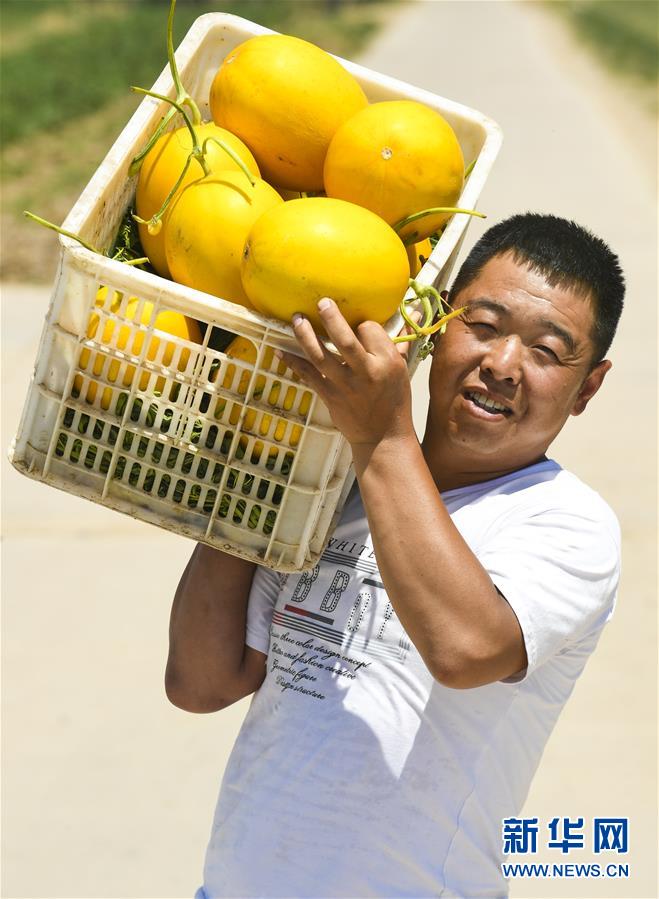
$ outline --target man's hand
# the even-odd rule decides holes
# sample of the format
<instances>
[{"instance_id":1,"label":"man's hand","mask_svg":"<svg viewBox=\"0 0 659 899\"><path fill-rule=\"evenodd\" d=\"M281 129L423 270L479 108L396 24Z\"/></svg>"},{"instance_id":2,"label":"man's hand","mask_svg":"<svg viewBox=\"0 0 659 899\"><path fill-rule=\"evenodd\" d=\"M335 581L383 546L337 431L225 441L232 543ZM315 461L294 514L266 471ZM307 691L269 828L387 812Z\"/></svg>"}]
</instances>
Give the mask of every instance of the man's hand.
<instances>
[{"instance_id":1,"label":"man's hand","mask_svg":"<svg viewBox=\"0 0 659 899\"><path fill-rule=\"evenodd\" d=\"M276 353L306 385L316 392L326 405L336 428L342 432L351 445L376 445L387 438L414 435L411 407L411 393L406 361L410 343L394 344L380 324L366 320L354 332L332 299L325 299L319 302L318 307L326 332L340 354L329 352L315 333L309 320L300 315L292 317L295 335L305 357ZM402 333L409 333L407 327Z\"/></svg>"}]
</instances>

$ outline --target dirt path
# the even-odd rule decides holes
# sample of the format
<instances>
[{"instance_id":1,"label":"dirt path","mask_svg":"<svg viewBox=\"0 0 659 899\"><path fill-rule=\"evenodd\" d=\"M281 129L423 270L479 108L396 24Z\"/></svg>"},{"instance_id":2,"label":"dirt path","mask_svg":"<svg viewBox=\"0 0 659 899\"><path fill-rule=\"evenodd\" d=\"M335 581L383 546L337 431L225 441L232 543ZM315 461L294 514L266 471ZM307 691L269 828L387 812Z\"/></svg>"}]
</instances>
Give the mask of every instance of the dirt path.
<instances>
[{"instance_id":1,"label":"dirt path","mask_svg":"<svg viewBox=\"0 0 659 899\"><path fill-rule=\"evenodd\" d=\"M513 896L654 897L656 830L656 638L654 561L656 426L655 296L656 190L643 117L621 114L625 97L538 6L505 2L423 2L401 8L362 60L367 65L483 110L502 124L506 141L480 205L494 222L512 212L531 209L571 216L600 234L620 253L629 283L628 310L612 355L615 367L604 390L583 419L573 421L556 446L555 456L600 491L618 512L625 536L625 568L619 608L552 738L525 810L545 823L553 816L629 815L631 822L629 881L525 881L514 888ZM246 707L246 701L217 716L189 716L168 706L161 689L171 591L191 549L190 543L20 477L3 461L4 562L4 897L191 897L197 884L221 772ZM46 291L6 286L3 292L3 448L15 430L47 301ZM424 369L415 378L418 421L422 422ZM469 243L483 230L473 223Z\"/></svg>"}]
</instances>

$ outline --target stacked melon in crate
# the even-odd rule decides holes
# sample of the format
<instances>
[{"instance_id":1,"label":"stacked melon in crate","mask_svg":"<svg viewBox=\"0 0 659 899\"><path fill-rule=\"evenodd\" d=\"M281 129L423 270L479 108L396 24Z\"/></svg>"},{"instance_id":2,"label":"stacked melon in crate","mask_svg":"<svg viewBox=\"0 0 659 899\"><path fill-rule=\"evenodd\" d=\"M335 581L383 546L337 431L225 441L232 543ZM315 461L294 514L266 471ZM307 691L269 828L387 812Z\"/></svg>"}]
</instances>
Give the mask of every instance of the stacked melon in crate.
<instances>
[{"instance_id":1,"label":"stacked melon in crate","mask_svg":"<svg viewBox=\"0 0 659 899\"><path fill-rule=\"evenodd\" d=\"M10 450L13 464L25 474L130 515L279 570L300 570L315 565L336 523L352 480L349 448L321 401L274 356L274 350L297 351L289 316L299 310L314 320L315 303L323 295L333 296L353 325L367 317L380 321L393 338L400 331L408 300L444 288L467 227L468 216L444 211L418 216L424 208L474 208L500 145L500 129L481 113L352 64L228 14L212 14L199 18L176 53L177 66L166 70L125 128L62 226L85 243L61 235L61 262L19 431ZM374 209L367 143L359 135L377 136L381 163L387 165L396 149L394 129L383 144L378 135L379 110L390 103L415 110L417 129L439 127L463 168L450 176L453 194L438 204L432 185L443 176L423 180L416 208ZM345 88L328 136L318 140L322 122L312 128L315 146L294 158L304 126L295 105L295 91L310 96L315 80L275 64L283 40L285 58L311 72L308 54L323 54ZM134 204L144 250L152 264L145 270L93 250L115 246L117 232ZM172 141L187 143L181 182L154 190L153 162ZM241 201L253 221L228 227L200 212L206 203L212 217L227 191ZM270 74L289 84L287 101L278 108L253 73L270 44ZM205 121L213 116L225 135L195 121L197 108ZM216 182L206 200L199 185L209 179ZM237 82L250 89L241 109ZM167 114L166 97L178 99L177 109ZM353 126L361 115L367 118L362 130ZM463 159L473 162L465 179ZM232 222L245 220L244 207ZM410 353L411 372L419 355ZM406 291L412 273L414 291Z\"/></svg>"}]
</instances>

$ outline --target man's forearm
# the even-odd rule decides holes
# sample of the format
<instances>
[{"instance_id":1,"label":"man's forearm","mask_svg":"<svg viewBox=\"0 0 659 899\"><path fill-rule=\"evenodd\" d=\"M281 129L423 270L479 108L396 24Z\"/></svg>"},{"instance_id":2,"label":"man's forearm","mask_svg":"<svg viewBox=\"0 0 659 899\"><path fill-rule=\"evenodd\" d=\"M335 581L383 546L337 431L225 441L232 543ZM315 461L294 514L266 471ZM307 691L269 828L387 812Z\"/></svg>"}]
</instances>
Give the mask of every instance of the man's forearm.
<instances>
[{"instance_id":1,"label":"man's forearm","mask_svg":"<svg viewBox=\"0 0 659 899\"><path fill-rule=\"evenodd\" d=\"M166 675L166 687L169 698L178 705L183 697L188 705L203 707L221 699L224 690L241 669L244 652L248 598L255 569L255 564L199 544L195 549L176 591L170 619L170 644Z\"/></svg>"},{"instance_id":2,"label":"man's forearm","mask_svg":"<svg viewBox=\"0 0 659 899\"><path fill-rule=\"evenodd\" d=\"M394 610L430 670L437 679L450 686L475 686L505 677L522 668L526 662L518 624L513 612L496 590L490 578L451 520L424 459L420 445L414 436L410 435L371 445L353 445L353 458L381 576Z\"/></svg>"}]
</instances>

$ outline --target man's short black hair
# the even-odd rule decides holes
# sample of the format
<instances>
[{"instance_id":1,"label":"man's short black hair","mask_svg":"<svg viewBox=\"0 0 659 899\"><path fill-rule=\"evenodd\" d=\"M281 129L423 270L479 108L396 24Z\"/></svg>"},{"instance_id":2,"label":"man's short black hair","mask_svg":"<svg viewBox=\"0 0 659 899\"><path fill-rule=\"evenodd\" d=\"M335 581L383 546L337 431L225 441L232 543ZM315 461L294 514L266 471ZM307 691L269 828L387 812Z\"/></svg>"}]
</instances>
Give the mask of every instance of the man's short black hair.
<instances>
[{"instance_id":1,"label":"man's short black hair","mask_svg":"<svg viewBox=\"0 0 659 899\"><path fill-rule=\"evenodd\" d=\"M524 264L546 277L550 285L575 289L592 298L594 303L595 324L592 336L594 348L594 363L603 359L612 342L622 310L625 290L624 278L618 258L603 241L575 222L551 215L532 213L516 214L488 229L473 247L459 271L450 292L452 306L458 294L470 284L493 257L510 253L517 263Z\"/></svg>"}]
</instances>

